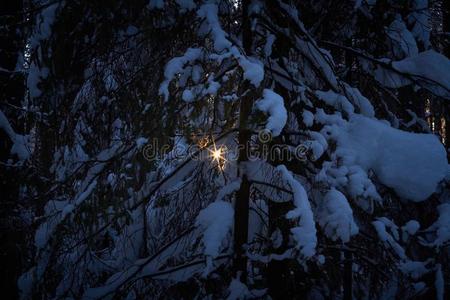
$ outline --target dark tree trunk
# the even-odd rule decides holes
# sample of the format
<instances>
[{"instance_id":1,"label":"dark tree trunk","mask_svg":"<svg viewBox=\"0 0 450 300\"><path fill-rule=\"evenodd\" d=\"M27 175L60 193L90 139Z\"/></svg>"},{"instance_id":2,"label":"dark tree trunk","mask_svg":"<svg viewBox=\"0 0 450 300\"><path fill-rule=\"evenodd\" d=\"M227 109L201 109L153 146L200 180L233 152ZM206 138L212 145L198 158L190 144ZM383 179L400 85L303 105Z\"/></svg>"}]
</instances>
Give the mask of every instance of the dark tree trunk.
<instances>
[{"instance_id":1,"label":"dark tree trunk","mask_svg":"<svg viewBox=\"0 0 450 300\"><path fill-rule=\"evenodd\" d=\"M343 275L343 289L344 293L343 296L343 300L351 300L352 298L352 291L353 275L352 271L353 261L352 253L349 251L345 251L344 249L344 258L345 256Z\"/></svg>"},{"instance_id":2,"label":"dark tree trunk","mask_svg":"<svg viewBox=\"0 0 450 300\"><path fill-rule=\"evenodd\" d=\"M446 33L444 37L445 41L444 54L450 59L450 38L447 33L450 33L450 0L444 0L443 3L443 32ZM447 149L447 156L450 160L450 151L448 150L450 147L450 105L446 104L444 110L445 118L446 122L445 127L445 145Z\"/></svg>"},{"instance_id":3,"label":"dark tree trunk","mask_svg":"<svg viewBox=\"0 0 450 300\"><path fill-rule=\"evenodd\" d=\"M250 187L250 183L245 173L244 167L239 172L244 172L240 188L236 195L235 211L234 230L234 257L233 268L235 275L240 274L240 280L245 283L247 275L247 259L244 247L248 240L248 227L249 209ZM244 85L243 94L240 104L239 129L238 142L240 146L238 162L241 168L245 162L248 161L248 150L251 133L247 125L248 120L253 104L253 94L245 91L252 88L248 81ZM242 4L243 10L243 41L244 49L247 55L251 55L252 43L252 36L249 11L250 0L244 0Z\"/></svg>"},{"instance_id":4,"label":"dark tree trunk","mask_svg":"<svg viewBox=\"0 0 450 300\"><path fill-rule=\"evenodd\" d=\"M290 259L282 260L271 260L268 265L267 272L267 279L268 293L272 299L302 299L305 295L305 291L301 285L299 285L300 279L303 273L296 262ZM290 230L294 224L286 218L286 214L293 209L293 205L292 201L284 202L269 201L268 205L269 211L269 233L270 235L279 230L283 239L282 243L278 247L270 249L270 253L279 254L285 253L289 246ZM291 43L284 35L277 35L273 46L271 59L277 60L280 65L284 64L283 58L289 58L289 52ZM271 1L266 4L271 13L271 19L277 24L285 28L289 28L288 18L283 15L282 10L275 1ZM288 90L277 83L273 90L283 98L285 102L285 106L288 106L290 102L290 95ZM276 157L271 163L275 165L282 164L289 165L289 161L278 161Z\"/></svg>"},{"instance_id":5,"label":"dark tree trunk","mask_svg":"<svg viewBox=\"0 0 450 300\"><path fill-rule=\"evenodd\" d=\"M450 31L450 0L444 0L442 9L443 15L443 32L448 34ZM450 40L449 38L446 34L444 38L446 40L444 52L447 57L450 58Z\"/></svg>"},{"instance_id":6,"label":"dark tree trunk","mask_svg":"<svg viewBox=\"0 0 450 300\"><path fill-rule=\"evenodd\" d=\"M24 118L19 118L21 105L25 95L25 85L23 72L17 71L16 65L20 62L19 58L24 49L24 39L23 28L18 26L22 21L23 1L1 1L0 6L0 109L5 115L16 133L24 133ZM24 252L25 232L18 212L20 211L18 202L21 180L20 167L9 167L4 164L0 164L0 173L1 208L0 215L0 263L0 287L3 299L17 299L18 293L16 282L22 271ZM10 138L4 131L0 129L0 161L5 164L11 157L10 151L12 144Z\"/></svg>"}]
</instances>

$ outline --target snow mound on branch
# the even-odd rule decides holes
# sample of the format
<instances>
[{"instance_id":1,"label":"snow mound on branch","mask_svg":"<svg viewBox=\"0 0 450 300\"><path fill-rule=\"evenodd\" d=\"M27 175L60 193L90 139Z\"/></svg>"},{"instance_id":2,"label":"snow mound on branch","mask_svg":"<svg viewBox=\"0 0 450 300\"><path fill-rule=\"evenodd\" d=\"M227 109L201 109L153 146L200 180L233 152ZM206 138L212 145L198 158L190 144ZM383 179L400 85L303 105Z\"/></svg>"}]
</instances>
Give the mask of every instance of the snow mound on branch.
<instances>
[{"instance_id":1,"label":"snow mound on branch","mask_svg":"<svg viewBox=\"0 0 450 300\"><path fill-rule=\"evenodd\" d=\"M218 193L217 198L216 196L216 201L220 201L224 199L225 197L226 196L231 194L239 189L241 185L241 178L239 178L233 181L221 188L221 189Z\"/></svg>"},{"instance_id":2,"label":"snow mound on branch","mask_svg":"<svg viewBox=\"0 0 450 300\"><path fill-rule=\"evenodd\" d=\"M264 68L262 63L255 58L248 57L242 54L237 47L233 46L232 42L227 38L228 34L221 27L218 14L218 6L212 3L208 3L203 5L198 9L197 14L200 18L204 19L205 21L200 31L201 35L211 34L214 42L214 49L218 54L212 55L209 57L215 59L221 62L224 58L235 57L243 71L243 77L256 87L258 87L264 78Z\"/></svg>"},{"instance_id":3,"label":"snow mound on branch","mask_svg":"<svg viewBox=\"0 0 450 300\"><path fill-rule=\"evenodd\" d=\"M439 247L445 245L450 239L450 203L445 203L438 206L439 216L437 220L427 231L434 230L436 231L436 240L428 245Z\"/></svg>"},{"instance_id":4,"label":"snow mound on branch","mask_svg":"<svg viewBox=\"0 0 450 300\"><path fill-rule=\"evenodd\" d=\"M418 55L418 50L416 42L413 35L411 33L407 28L405 24L402 20L398 14L396 21L395 19L389 26L386 31L389 38L390 38L393 45L393 52L396 57L401 58Z\"/></svg>"},{"instance_id":5,"label":"snow mound on branch","mask_svg":"<svg viewBox=\"0 0 450 300\"><path fill-rule=\"evenodd\" d=\"M68 217L74 211L91 195L97 184L95 179L86 189L77 195L72 203L70 203L67 201L56 201L56 200L48 202L45 207L46 215L53 216L48 221L40 225L35 234L35 245L37 249L41 249L45 247L48 242L55 231L58 225Z\"/></svg>"},{"instance_id":6,"label":"snow mound on branch","mask_svg":"<svg viewBox=\"0 0 450 300\"><path fill-rule=\"evenodd\" d=\"M392 62L391 66L393 70L380 66L379 65L375 72L375 79L384 85L390 88L397 88L411 84L413 80L422 87L439 96L450 99L450 60L444 56L432 50L428 50L420 53L419 55L401 60Z\"/></svg>"},{"instance_id":7,"label":"snow mound on branch","mask_svg":"<svg viewBox=\"0 0 450 300\"><path fill-rule=\"evenodd\" d=\"M216 4L203 4L197 12L198 16L207 20L214 42L214 49L218 52L231 48L232 44L227 38L227 33L221 28L220 23L218 16L218 8Z\"/></svg>"},{"instance_id":8,"label":"snow mound on branch","mask_svg":"<svg viewBox=\"0 0 450 300\"><path fill-rule=\"evenodd\" d=\"M196 220L196 226L200 226L204 231L202 240L205 248L204 252L205 254L214 258L219 255L219 251L223 241L228 233L232 228L234 214L234 210L232 206L229 202L221 201L217 201L212 203L202 210L200 212Z\"/></svg>"},{"instance_id":9,"label":"snow mound on branch","mask_svg":"<svg viewBox=\"0 0 450 300\"><path fill-rule=\"evenodd\" d=\"M349 241L351 236L357 234L359 230L358 226L354 222L352 210L345 196L339 191L335 189L331 189L325 196L323 200L323 208L320 215L319 223L324 229L326 235L334 241L338 239L345 243Z\"/></svg>"},{"instance_id":10,"label":"snow mound on branch","mask_svg":"<svg viewBox=\"0 0 450 300\"><path fill-rule=\"evenodd\" d=\"M264 79L264 68L262 64L256 59L250 58L252 57L247 58L241 55L240 55L238 60L240 65L244 72L243 77L256 87L258 87L263 79Z\"/></svg>"},{"instance_id":11,"label":"snow mound on branch","mask_svg":"<svg viewBox=\"0 0 450 300\"><path fill-rule=\"evenodd\" d=\"M354 88L349 85L345 83L343 83L344 89L345 87L345 92L348 99L353 102L353 103L359 110L360 114L361 114L367 117L371 117L371 118L375 116L374 108L370 102L367 98L363 96L357 88Z\"/></svg>"},{"instance_id":12,"label":"snow mound on branch","mask_svg":"<svg viewBox=\"0 0 450 300\"><path fill-rule=\"evenodd\" d=\"M409 235L415 235L416 233L420 228L420 224L418 221L414 220L409 220L403 227L402 225L402 230L408 234Z\"/></svg>"},{"instance_id":13,"label":"snow mound on branch","mask_svg":"<svg viewBox=\"0 0 450 300\"><path fill-rule=\"evenodd\" d=\"M300 252L307 258L312 257L315 253L315 249L317 242L316 229L312 210L304 187L294 178L292 174L284 165L281 165L276 168L281 173L284 180L288 183L292 190L293 194L295 208L287 213L286 218L291 219L299 218L298 226L290 229L294 239L297 243L298 248L300 248Z\"/></svg>"},{"instance_id":14,"label":"snow mound on branch","mask_svg":"<svg viewBox=\"0 0 450 300\"><path fill-rule=\"evenodd\" d=\"M327 56L323 50L318 47L315 43L307 41L302 40L297 38L296 43L299 49L304 56L308 58L308 60L314 67L316 69L321 73L328 83L334 90L338 90L338 86L337 79L335 75L332 67L333 63L329 56ZM303 24L300 26L303 27Z\"/></svg>"},{"instance_id":15,"label":"snow mound on branch","mask_svg":"<svg viewBox=\"0 0 450 300\"><path fill-rule=\"evenodd\" d=\"M263 94L263 98L256 102L256 106L259 110L269 114L269 117L266 125L266 129L271 131L274 136L278 136L286 124L287 120L287 112L284 106L284 101L282 97L269 89L264 89Z\"/></svg>"},{"instance_id":16,"label":"snow mound on branch","mask_svg":"<svg viewBox=\"0 0 450 300\"><path fill-rule=\"evenodd\" d=\"M31 47L36 48L39 44L40 41L48 39L51 37L53 24L55 20L57 9L61 4L63 2L58 2L45 7L41 12L41 13L37 15L36 20L36 25L33 33L30 39Z\"/></svg>"},{"instance_id":17,"label":"snow mound on branch","mask_svg":"<svg viewBox=\"0 0 450 300\"><path fill-rule=\"evenodd\" d=\"M142 149L143 146L148 143L148 139L143 137L138 137L140 138L136 139L136 146L138 149Z\"/></svg>"},{"instance_id":18,"label":"snow mound on branch","mask_svg":"<svg viewBox=\"0 0 450 300\"><path fill-rule=\"evenodd\" d=\"M302 114L302 118L303 124L307 127L311 127L313 125L314 121L314 114L307 110L304 110Z\"/></svg>"},{"instance_id":19,"label":"snow mound on branch","mask_svg":"<svg viewBox=\"0 0 450 300\"><path fill-rule=\"evenodd\" d=\"M335 93L331 90L327 91L320 91L318 90L314 92L318 98L327 104L336 108L337 109L345 111L348 115L349 115L353 114L354 110L353 106L348 100L345 96Z\"/></svg>"},{"instance_id":20,"label":"snow mound on branch","mask_svg":"<svg viewBox=\"0 0 450 300\"><path fill-rule=\"evenodd\" d=\"M247 286L239 280L235 278L233 278L228 288L229 294L227 298L227 300L247 299L250 295L251 297L250 291L249 291Z\"/></svg>"},{"instance_id":21,"label":"snow mound on branch","mask_svg":"<svg viewBox=\"0 0 450 300\"><path fill-rule=\"evenodd\" d=\"M337 148L336 153L343 160L345 165L359 165L366 170L372 169L382 184L394 189L399 196L417 202L425 200L435 191L438 184L447 174L448 166L445 149L436 136L429 134L419 134L402 131L391 127L382 122L364 117L360 115L353 115L347 125L347 130L337 134Z\"/></svg>"},{"instance_id":22,"label":"snow mound on branch","mask_svg":"<svg viewBox=\"0 0 450 300\"><path fill-rule=\"evenodd\" d=\"M426 49L428 49L430 45L430 34L432 26L431 23L430 13L428 0L414 0L410 2L411 7L410 11L412 12L407 16L408 27L411 28L411 32L417 41L421 42Z\"/></svg>"},{"instance_id":23,"label":"snow mound on branch","mask_svg":"<svg viewBox=\"0 0 450 300\"><path fill-rule=\"evenodd\" d=\"M413 279L417 280L430 271L426 266L427 262L428 261L423 262L419 261L408 261L404 262L399 265L399 269L405 274L409 275Z\"/></svg>"},{"instance_id":24,"label":"snow mound on branch","mask_svg":"<svg viewBox=\"0 0 450 300\"><path fill-rule=\"evenodd\" d=\"M198 48L188 48L184 55L179 57L176 57L172 59L167 63L165 68L164 73L165 80L161 84L159 90L159 94L164 96L165 101L167 101L169 97L169 90L168 90L170 82L171 82L177 73L183 71L185 65L198 59L202 54L202 50Z\"/></svg>"},{"instance_id":25,"label":"snow mound on branch","mask_svg":"<svg viewBox=\"0 0 450 300\"><path fill-rule=\"evenodd\" d=\"M27 135L22 135L15 133L10 123L2 111L0 109L0 129L4 130L9 137L13 143L11 150L10 149L11 154L16 154L20 161L23 161L28 159L30 155L28 137Z\"/></svg>"},{"instance_id":26,"label":"snow mound on branch","mask_svg":"<svg viewBox=\"0 0 450 300\"><path fill-rule=\"evenodd\" d=\"M398 228L395 223L385 217L377 218L377 220L372 222L372 226L373 225L377 233L380 240L384 243L390 246L401 259L406 260L407 258L405 254L405 250L397 242L398 238L399 240ZM389 234L388 229L390 232Z\"/></svg>"}]
</instances>

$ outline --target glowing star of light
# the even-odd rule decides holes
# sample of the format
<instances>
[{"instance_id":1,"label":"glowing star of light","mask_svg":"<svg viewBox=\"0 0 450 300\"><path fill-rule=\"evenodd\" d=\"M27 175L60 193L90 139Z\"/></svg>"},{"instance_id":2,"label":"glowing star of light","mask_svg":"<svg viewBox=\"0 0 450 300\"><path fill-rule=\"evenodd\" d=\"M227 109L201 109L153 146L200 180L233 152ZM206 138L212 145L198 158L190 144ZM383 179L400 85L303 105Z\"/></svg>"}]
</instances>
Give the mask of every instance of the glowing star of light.
<instances>
[{"instance_id":1,"label":"glowing star of light","mask_svg":"<svg viewBox=\"0 0 450 300\"><path fill-rule=\"evenodd\" d=\"M211 157L213 162L216 162L218 167L220 170L224 170L226 161L227 161L225 157L226 152L226 148L223 146L217 148L215 144L213 145L213 149L208 149L208 150L210 153L210 157Z\"/></svg>"}]
</instances>

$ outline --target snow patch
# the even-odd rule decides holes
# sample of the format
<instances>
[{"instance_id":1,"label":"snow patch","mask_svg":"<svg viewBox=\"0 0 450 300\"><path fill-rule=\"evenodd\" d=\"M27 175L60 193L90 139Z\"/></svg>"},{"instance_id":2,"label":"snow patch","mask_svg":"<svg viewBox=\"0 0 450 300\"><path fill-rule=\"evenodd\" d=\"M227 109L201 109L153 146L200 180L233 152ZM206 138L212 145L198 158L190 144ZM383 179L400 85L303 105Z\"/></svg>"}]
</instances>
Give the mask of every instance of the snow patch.
<instances>
[{"instance_id":1,"label":"snow patch","mask_svg":"<svg viewBox=\"0 0 450 300\"><path fill-rule=\"evenodd\" d=\"M428 90L438 96L445 98L450 99L450 71L450 60L444 56L432 50L421 52L421 53L413 57L409 57L399 61L392 62L391 65L394 71L382 66L378 66L375 72L375 79L387 87L392 88L397 88L411 84L413 80L422 87Z\"/></svg>"},{"instance_id":2,"label":"snow patch","mask_svg":"<svg viewBox=\"0 0 450 300\"><path fill-rule=\"evenodd\" d=\"M269 89L264 89L263 94L263 98L256 102L256 106L259 110L269 114L269 117L266 125L266 129L271 131L274 136L278 136L286 124L287 120L287 112L284 106L284 101L282 97Z\"/></svg>"},{"instance_id":3,"label":"snow patch","mask_svg":"<svg viewBox=\"0 0 450 300\"><path fill-rule=\"evenodd\" d=\"M349 241L351 236L356 235L359 230L358 226L355 224L352 210L345 196L339 191L333 188L325 194L321 211L319 215L319 223L324 229L326 235L334 241L339 239L345 243Z\"/></svg>"},{"instance_id":4,"label":"snow patch","mask_svg":"<svg viewBox=\"0 0 450 300\"><path fill-rule=\"evenodd\" d=\"M185 65L199 59L202 54L202 50L198 48L188 48L184 55L179 57L176 57L170 60L166 65L164 73L165 79L161 84L159 90L159 94L164 96L165 101L168 101L169 95L169 90L168 90L170 82L172 81L176 74L182 72Z\"/></svg>"},{"instance_id":5,"label":"snow patch","mask_svg":"<svg viewBox=\"0 0 450 300\"><path fill-rule=\"evenodd\" d=\"M332 106L340 111L343 111L347 113L347 115L352 115L354 112L354 108L353 106L348 100L345 96L336 93L330 90L328 91L315 91L316 96L327 104L331 106Z\"/></svg>"},{"instance_id":6,"label":"snow patch","mask_svg":"<svg viewBox=\"0 0 450 300\"><path fill-rule=\"evenodd\" d=\"M289 219L294 219L299 218L298 226L291 229L291 232L295 241L297 242L297 246L304 257L308 258L314 256L317 243L316 229L312 210L308 198L307 194L303 186L294 178L292 174L284 165L281 165L276 168L281 174L284 180L288 183L292 190L293 194L295 208L287 213L286 218Z\"/></svg>"},{"instance_id":7,"label":"snow patch","mask_svg":"<svg viewBox=\"0 0 450 300\"><path fill-rule=\"evenodd\" d=\"M360 115L354 115L348 124L346 131L342 132L337 131L337 147L336 154L341 157L346 165L359 165L366 170L372 169L383 184L394 189L399 196L415 202L423 201L435 192L437 185L447 174L448 166L445 149L437 137L431 134L421 134L402 131L391 127L382 122L364 117Z\"/></svg>"},{"instance_id":8,"label":"snow patch","mask_svg":"<svg viewBox=\"0 0 450 300\"><path fill-rule=\"evenodd\" d=\"M196 220L196 226L200 226L204 230L202 239L205 249L204 251L205 255L210 256L214 258L218 256L223 241L228 233L232 228L233 223L234 209L230 203L223 201L217 201L212 203L202 210L200 212Z\"/></svg>"}]
</instances>

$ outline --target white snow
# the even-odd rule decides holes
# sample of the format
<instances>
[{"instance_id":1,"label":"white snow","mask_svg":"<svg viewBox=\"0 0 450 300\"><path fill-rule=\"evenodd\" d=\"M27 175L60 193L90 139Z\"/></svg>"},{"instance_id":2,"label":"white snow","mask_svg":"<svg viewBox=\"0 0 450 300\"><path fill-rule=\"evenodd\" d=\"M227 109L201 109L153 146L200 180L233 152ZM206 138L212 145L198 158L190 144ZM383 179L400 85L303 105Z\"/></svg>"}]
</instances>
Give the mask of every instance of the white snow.
<instances>
[{"instance_id":1,"label":"white snow","mask_svg":"<svg viewBox=\"0 0 450 300\"><path fill-rule=\"evenodd\" d=\"M13 141L14 143L10 151L12 155L16 154L19 160L22 161L26 160L30 157L31 153L30 154L29 146L28 135L22 135L16 134L14 139Z\"/></svg>"},{"instance_id":2,"label":"white snow","mask_svg":"<svg viewBox=\"0 0 450 300\"><path fill-rule=\"evenodd\" d=\"M48 68L44 67L40 68L34 61L30 65L27 75L27 86L29 90L30 96L30 97L35 98L36 98L42 95L42 91L40 90L38 86L41 81L41 79L46 78L47 78L49 72Z\"/></svg>"},{"instance_id":3,"label":"white snow","mask_svg":"<svg viewBox=\"0 0 450 300\"><path fill-rule=\"evenodd\" d=\"M348 100L345 96L336 93L330 90L326 91L315 91L316 96L327 104L331 106L332 106L340 111L344 111L345 112L349 115L353 114L354 110L353 106Z\"/></svg>"},{"instance_id":4,"label":"white snow","mask_svg":"<svg viewBox=\"0 0 450 300\"><path fill-rule=\"evenodd\" d=\"M237 47L233 46L230 40L226 39L228 35L221 27L218 15L218 8L216 4L208 3L201 6L197 12L197 15L201 18L206 20L205 26L199 32L204 35L211 33L214 43L214 49L218 54L214 54L210 55L210 58L215 59L220 63L224 58L235 57L237 60L244 73L243 77L256 87L258 87L264 78L264 68L262 63L258 60L256 58L248 57L242 54Z\"/></svg>"},{"instance_id":5,"label":"white snow","mask_svg":"<svg viewBox=\"0 0 450 300\"><path fill-rule=\"evenodd\" d=\"M171 82L176 74L183 71L185 65L198 59L202 54L202 50L198 48L188 48L184 55L179 57L176 57L170 60L166 65L164 72L165 80L161 84L159 90L159 94L164 96L165 101L168 101L169 95L169 90L168 90L170 82Z\"/></svg>"},{"instance_id":6,"label":"white snow","mask_svg":"<svg viewBox=\"0 0 450 300\"><path fill-rule=\"evenodd\" d=\"M231 194L239 189L241 184L241 179L239 178L222 187L218 194L216 198L216 201L220 201L224 199L225 197L226 196Z\"/></svg>"},{"instance_id":7,"label":"white snow","mask_svg":"<svg viewBox=\"0 0 450 300\"><path fill-rule=\"evenodd\" d=\"M144 145L148 143L148 139L143 137L138 137L140 138L136 139L136 147L139 149L141 149Z\"/></svg>"},{"instance_id":8,"label":"white snow","mask_svg":"<svg viewBox=\"0 0 450 300\"><path fill-rule=\"evenodd\" d=\"M40 225L35 235L35 244L38 249L43 248L47 243L57 226L69 215L87 199L93 191L97 184L96 180L92 181L88 187L76 196L72 203L67 203L67 201L51 201L47 204L45 209L47 213L53 209L59 213L54 218Z\"/></svg>"},{"instance_id":9,"label":"white snow","mask_svg":"<svg viewBox=\"0 0 450 300\"><path fill-rule=\"evenodd\" d=\"M218 52L231 48L232 44L227 38L227 33L221 28L218 16L218 9L217 5L213 4L203 4L199 9L196 14L201 18L205 18L209 25L210 30L214 40L214 49Z\"/></svg>"},{"instance_id":10,"label":"white snow","mask_svg":"<svg viewBox=\"0 0 450 300\"><path fill-rule=\"evenodd\" d=\"M262 65L258 60L250 58L247 58L243 56L239 56L239 64L243 70L244 71L243 78L249 80L255 87L259 87L259 86L261 82L264 78L264 68Z\"/></svg>"},{"instance_id":11,"label":"white snow","mask_svg":"<svg viewBox=\"0 0 450 300\"><path fill-rule=\"evenodd\" d=\"M450 99L450 69L450 60L443 55L431 50L422 52L415 57L409 57L399 61L395 61L391 63L392 68L398 72L387 69L380 65L375 72L375 79L384 85L390 88L396 88L411 84L411 79L413 80L422 87L439 96Z\"/></svg>"},{"instance_id":12,"label":"white snow","mask_svg":"<svg viewBox=\"0 0 450 300\"><path fill-rule=\"evenodd\" d=\"M327 114L322 108L318 108L317 110L316 108L316 112L314 115L317 122L317 123L328 124L344 125L346 123L345 122L340 112L337 112L333 114Z\"/></svg>"},{"instance_id":13,"label":"white snow","mask_svg":"<svg viewBox=\"0 0 450 300\"><path fill-rule=\"evenodd\" d=\"M251 296L250 291L249 291L247 286L240 281L239 279L233 278L228 288L229 294L227 298L227 300L247 299Z\"/></svg>"},{"instance_id":14,"label":"white snow","mask_svg":"<svg viewBox=\"0 0 450 300\"><path fill-rule=\"evenodd\" d=\"M372 224L376 230L377 233L380 240L390 246L396 253L400 258L406 260L407 258L404 250L397 242L398 238L398 234L397 227L392 221L384 217L382 217L372 222ZM386 232L388 227L391 233Z\"/></svg>"},{"instance_id":15,"label":"white snow","mask_svg":"<svg viewBox=\"0 0 450 300\"><path fill-rule=\"evenodd\" d=\"M202 210L200 212L196 220L196 226L200 226L204 230L202 239L205 249L204 251L205 255L210 256L214 258L218 256L223 241L232 228L233 222L234 210L231 204L221 200L212 203Z\"/></svg>"},{"instance_id":16,"label":"white snow","mask_svg":"<svg viewBox=\"0 0 450 300\"><path fill-rule=\"evenodd\" d=\"M311 112L307 110L304 110L302 113L302 120L305 125L305 126L310 127L313 125L314 119L314 114Z\"/></svg>"},{"instance_id":17,"label":"white snow","mask_svg":"<svg viewBox=\"0 0 450 300\"><path fill-rule=\"evenodd\" d=\"M183 101L188 102L193 102L194 98L194 96L191 90L187 89L183 91L182 96Z\"/></svg>"},{"instance_id":18,"label":"white snow","mask_svg":"<svg viewBox=\"0 0 450 300\"><path fill-rule=\"evenodd\" d=\"M416 42L413 35L411 33L407 28L405 24L402 20L400 15L397 15L396 18L389 26L386 30L388 37L390 38L393 45L393 49L394 55L398 58L403 58L418 55L418 50Z\"/></svg>"},{"instance_id":19,"label":"white snow","mask_svg":"<svg viewBox=\"0 0 450 300\"><path fill-rule=\"evenodd\" d=\"M40 41L50 38L52 31L52 26L54 22L56 14L56 9L60 6L62 2L58 2L45 7L37 17L35 30L30 40L31 46L33 49L38 45Z\"/></svg>"},{"instance_id":20,"label":"white snow","mask_svg":"<svg viewBox=\"0 0 450 300\"><path fill-rule=\"evenodd\" d=\"M326 235L334 241L339 239L345 243L349 241L350 237L357 234L359 230L358 226L355 224L352 210L345 196L339 191L334 188L327 192L323 200L322 207L319 216L319 223L324 229Z\"/></svg>"},{"instance_id":21,"label":"white snow","mask_svg":"<svg viewBox=\"0 0 450 300\"><path fill-rule=\"evenodd\" d=\"M221 85L218 82L214 81L214 74L211 74L208 79L208 86L206 90L205 90L203 94L205 95L207 94L212 95L216 95Z\"/></svg>"},{"instance_id":22,"label":"white snow","mask_svg":"<svg viewBox=\"0 0 450 300\"><path fill-rule=\"evenodd\" d=\"M275 35L269 33L267 37L266 44L265 42L264 49L264 53L266 58L270 57L270 56L272 52L272 47L274 42L276 38Z\"/></svg>"},{"instance_id":23,"label":"white snow","mask_svg":"<svg viewBox=\"0 0 450 300\"><path fill-rule=\"evenodd\" d=\"M352 101L353 104L359 109L359 113L367 117L373 118L375 115L374 109L372 105L369 100L360 93L359 89L351 87L351 86L345 83L344 82L344 86L347 98Z\"/></svg>"},{"instance_id":24,"label":"white snow","mask_svg":"<svg viewBox=\"0 0 450 300\"><path fill-rule=\"evenodd\" d=\"M4 130L6 133L11 139L12 140L15 134L16 134L12 128L11 125L3 112L0 109L0 128Z\"/></svg>"},{"instance_id":25,"label":"white snow","mask_svg":"<svg viewBox=\"0 0 450 300\"><path fill-rule=\"evenodd\" d=\"M34 30L30 38L30 45L32 49L38 49L37 53L40 55L41 51L38 47L41 41L49 39L51 37L53 24L56 18L57 10L59 6L64 5L64 0L50 5L44 8L40 13L36 15L36 25ZM49 73L49 69L45 67L38 66L36 62L32 61L29 67L27 75L27 86L29 90L29 94L31 98L36 98L42 95L42 91L38 87L39 84L42 78L47 78ZM51 51L47 54L51 57Z\"/></svg>"},{"instance_id":26,"label":"white snow","mask_svg":"<svg viewBox=\"0 0 450 300\"><path fill-rule=\"evenodd\" d=\"M266 112L269 116L265 129L272 131L273 136L278 136L286 124L287 120L287 112L284 106L284 101L282 97L269 89L264 89L263 94L263 98L256 102L256 107L261 111Z\"/></svg>"},{"instance_id":27,"label":"white snow","mask_svg":"<svg viewBox=\"0 0 450 300\"><path fill-rule=\"evenodd\" d=\"M434 230L436 231L436 237L435 241L430 244L433 246L439 247L450 241L450 203L445 203L438 206L439 215L438 220L434 223L430 227L427 231Z\"/></svg>"},{"instance_id":28,"label":"white snow","mask_svg":"<svg viewBox=\"0 0 450 300\"><path fill-rule=\"evenodd\" d=\"M345 132L333 127L338 146L336 153L343 161L345 165L358 165L363 167L366 171L370 169L374 171L378 179L385 185L394 189L399 196L416 202L425 200L435 191L438 184L446 175L448 167L445 149L437 137L431 134L419 134L402 131L391 127L382 122L364 117L360 115L352 115Z\"/></svg>"},{"instance_id":29,"label":"white snow","mask_svg":"<svg viewBox=\"0 0 450 300\"><path fill-rule=\"evenodd\" d=\"M291 229L291 232L295 241L297 242L297 246L304 257L308 258L314 256L317 243L316 229L312 210L308 198L307 194L303 186L294 178L292 174L284 165L281 165L276 168L281 174L283 178L289 185L293 193L293 200L296 208L288 212L286 216L287 219L295 219L299 217L298 226Z\"/></svg>"},{"instance_id":30,"label":"white snow","mask_svg":"<svg viewBox=\"0 0 450 300\"><path fill-rule=\"evenodd\" d=\"M366 198L370 198L377 201L377 202L381 202L381 198L372 182L369 178L367 172L359 166L355 165L356 166L350 166L347 173L348 179L348 190L351 196L355 198L362 196Z\"/></svg>"},{"instance_id":31,"label":"white snow","mask_svg":"<svg viewBox=\"0 0 450 300\"><path fill-rule=\"evenodd\" d=\"M12 127L10 123L2 111L0 109L0 129L4 130L11 140L13 144L10 150L11 154L16 154L20 161L23 161L28 159L31 153L30 153L28 140L28 136L24 135L16 134Z\"/></svg>"},{"instance_id":32,"label":"white snow","mask_svg":"<svg viewBox=\"0 0 450 300\"><path fill-rule=\"evenodd\" d=\"M116 174L112 173L109 173L107 177L107 181L110 186L113 187L115 186L117 179L117 178Z\"/></svg>"},{"instance_id":33,"label":"white snow","mask_svg":"<svg viewBox=\"0 0 450 300\"><path fill-rule=\"evenodd\" d=\"M427 261L423 262L419 261L408 261L404 262L399 265L399 269L404 273L408 275L412 278L416 280L423 276L425 274L429 272L430 270L426 267Z\"/></svg>"},{"instance_id":34,"label":"white snow","mask_svg":"<svg viewBox=\"0 0 450 300\"><path fill-rule=\"evenodd\" d=\"M403 227L402 225L402 230L408 234L409 235L415 235L416 233L420 228L420 224L418 221L414 220L409 220Z\"/></svg>"},{"instance_id":35,"label":"white snow","mask_svg":"<svg viewBox=\"0 0 450 300\"><path fill-rule=\"evenodd\" d=\"M308 131L308 135L313 139L311 140L310 140L305 143L312 151L313 156L311 159L315 161L315 160L319 159L328 148L328 144L324 136L319 132L312 131Z\"/></svg>"},{"instance_id":36,"label":"white snow","mask_svg":"<svg viewBox=\"0 0 450 300\"><path fill-rule=\"evenodd\" d=\"M428 49L430 45L430 34L432 26L429 7L428 0L412 0L411 3L411 12L407 17L408 22L410 26L412 25L411 31L416 40L422 42L425 48Z\"/></svg>"},{"instance_id":37,"label":"white snow","mask_svg":"<svg viewBox=\"0 0 450 300\"><path fill-rule=\"evenodd\" d=\"M298 47L301 51L303 55L305 55L312 64L314 64L314 67L321 71L323 76L327 82L333 89L338 90L338 85L336 77L332 68L332 61L328 60L330 56L326 56L324 52L320 51L321 49L317 45L317 44L296 38L296 43Z\"/></svg>"}]
</instances>

